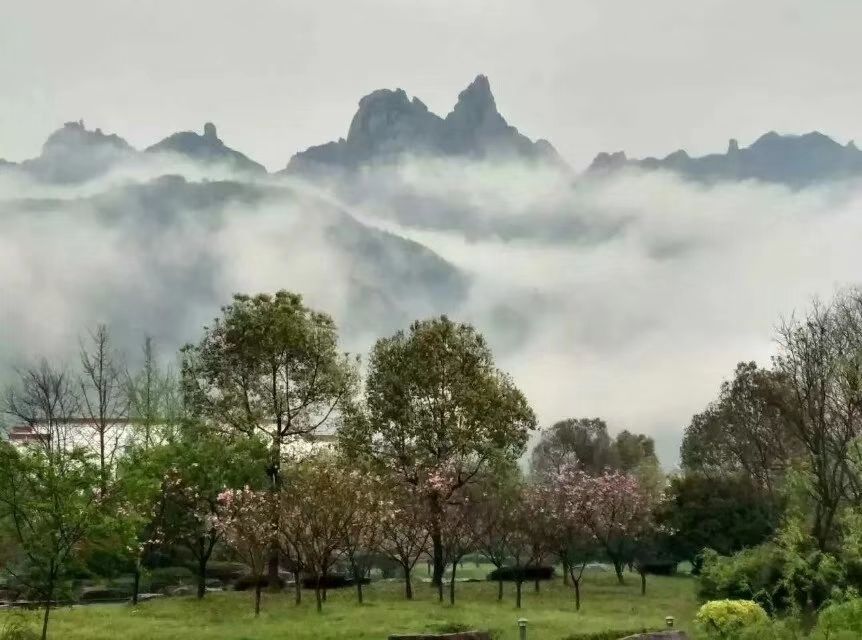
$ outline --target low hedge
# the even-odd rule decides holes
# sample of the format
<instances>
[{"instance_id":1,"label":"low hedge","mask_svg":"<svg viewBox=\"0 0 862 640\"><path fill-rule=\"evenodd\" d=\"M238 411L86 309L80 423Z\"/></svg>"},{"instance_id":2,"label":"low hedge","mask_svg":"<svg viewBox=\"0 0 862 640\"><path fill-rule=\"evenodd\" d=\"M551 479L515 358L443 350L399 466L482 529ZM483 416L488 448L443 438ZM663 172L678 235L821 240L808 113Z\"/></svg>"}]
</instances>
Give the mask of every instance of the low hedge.
<instances>
[{"instance_id":1,"label":"low hedge","mask_svg":"<svg viewBox=\"0 0 862 640\"><path fill-rule=\"evenodd\" d=\"M79 601L83 602L104 601L125 600L132 594L128 589L106 587L102 588L94 587L84 589L80 595Z\"/></svg>"},{"instance_id":2,"label":"low hedge","mask_svg":"<svg viewBox=\"0 0 862 640\"><path fill-rule=\"evenodd\" d=\"M233 585L233 589L237 591L246 591L254 588L257 584L266 589L269 585L269 577L266 575L256 577L252 575L245 575L238 579ZM278 580L278 585L280 589L283 589L285 585L285 580L279 577Z\"/></svg>"},{"instance_id":3,"label":"low hedge","mask_svg":"<svg viewBox=\"0 0 862 640\"><path fill-rule=\"evenodd\" d=\"M524 581L549 580L554 577L555 569L551 566L531 566L519 567L505 566L494 570L486 576L488 581Z\"/></svg>"},{"instance_id":4,"label":"low hedge","mask_svg":"<svg viewBox=\"0 0 862 640\"><path fill-rule=\"evenodd\" d=\"M652 562L644 562L639 564L638 569L649 575L657 575L666 576L675 575L677 571L678 563L674 561L654 561Z\"/></svg>"},{"instance_id":5,"label":"low hedge","mask_svg":"<svg viewBox=\"0 0 862 640\"><path fill-rule=\"evenodd\" d=\"M248 566L242 563L225 561L212 561L208 563L206 572L208 578L215 578L225 583L237 580L248 574L249 570Z\"/></svg>"},{"instance_id":6,"label":"low hedge","mask_svg":"<svg viewBox=\"0 0 862 640\"><path fill-rule=\"evenodd\" d=\"M356 581L354 578L339 574L333 574L322 577L320 583L320 587L328 589L335 589L356 586ZM308 589L314 589L317 585L317 579L313 576L304 576L302 579L302 587ZM368 578L364 578L359 582L364 585L370 582Z\"/></svg>"},{"instance_id":7,"label":"low hedge","mask_svg":"<svg viewBox=\"0 0 862 640\"><path fill-rule=\"evenodd\" d=\"M641 634L646 634L651 632L644 627L639 629L606 630L586 633L579 633L570 635L564 638L564 640L618 640Z\"/></svg>"}]
</instances>

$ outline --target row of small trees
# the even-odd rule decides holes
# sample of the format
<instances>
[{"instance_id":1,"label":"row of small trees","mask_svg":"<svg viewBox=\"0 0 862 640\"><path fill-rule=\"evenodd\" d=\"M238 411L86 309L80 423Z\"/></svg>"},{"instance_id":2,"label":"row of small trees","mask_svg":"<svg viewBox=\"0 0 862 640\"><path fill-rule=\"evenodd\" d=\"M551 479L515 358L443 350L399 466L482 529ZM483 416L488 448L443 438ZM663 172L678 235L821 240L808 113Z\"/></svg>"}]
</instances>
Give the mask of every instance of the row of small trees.
<instances>
[{"instance_id":1,"label":"row of small trees","mask_svg":"<svg viewBox=\"0 0 862 640\"><path fill-rule=\"evenodd\" d=\"M503 567L508 567L516 586L516 606L521 607L521 589L529 568L549 562L561 563L574 590L575 608L580 609L582 579L587 562L609 558L621 583L626 563L645 568L654 550L650 499L635 477L611 470L594 477L570 466L537 482L527 482L515 467L494 470L456 492L449 491L457 476L443 469L415 489L397 485L392 477L377 477L348 464L334 454L317 454L291 466L286 489L275 503L272 491L245 489L222 492L216 527L223 532L227 543L255 572L255 608L258 612L266 562L273 546L279 546L297 570L313 578L320 610L327 576L338 561L346 562L356 584L358 600L362 601L362 587L377 553L397 563L403 573L406 599L413 599L411 573L419 560L434 553L430 543L433 526L439 528L445 566L450 566L449 599L454 605L457 569L465 554L479 553L498 568L498 599L503 598ZM434 495L442 490L450 496L438 513ZM437 583L439 599L443 600L443 581Z\"/></svg>"},{"instance_id":2,"label":"row of small trees","mask_svg":"<svg viewBox=\"0 0 862 640\"><path fill-rule=\"evenodd\" d=\"M131 373L113 348L106 327L91 334L92 349L82 349L80 375L46 363L25 371L7 394L5 412L18 424L29 425L38 437L27 447L0 446L0 529L5 568L45 606L42 636L46 638L51 604L61 597L68 570L95 554L110 555L133 566L136 602L145 557L159 549L184 546L197 563L199 598L205 595L207 565L221 543L227 545L248 564L258 585L257 609L261 584L278 585L280 565L313 578L321 607L326 578L336 561L347 562L356 578L359 597L371 553L382 553L402 566L407 597L412 594L411 571L421 557L430 557L441 600L445 567L478 550L494 563L522 568L554 555L562 561L579 597L580 579L587 558L609 557L622 580L622 564L634 561L635 542L648 539L650 493L631 475L563 464L527 483L516 467L537 421L524 396L495 364L490 349L478 331L443 317L414 323L408 330L376 342L361 385L357 360L339 351L336 328L330 317L307 308L299 296L282 291L272 295L236 296L196 344L183 348L178 376L160 369L148 341L140 369ZM303 457L302 442L323 432L337 435L337 450Z\"/></svg>"}]
</instances>

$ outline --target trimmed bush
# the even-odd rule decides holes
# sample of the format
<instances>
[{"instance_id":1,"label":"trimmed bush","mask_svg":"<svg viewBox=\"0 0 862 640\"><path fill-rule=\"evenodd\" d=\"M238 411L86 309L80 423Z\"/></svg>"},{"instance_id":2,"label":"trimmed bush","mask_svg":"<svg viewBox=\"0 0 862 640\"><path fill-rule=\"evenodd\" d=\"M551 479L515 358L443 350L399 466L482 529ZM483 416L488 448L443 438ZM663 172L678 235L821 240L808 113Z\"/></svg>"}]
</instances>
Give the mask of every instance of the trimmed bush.
<instances>
[{"instance_id":1,"label":"trimmed bush","mask_svg":"<svg viewBox=\"0 0 862 640\"><path fill-rule=\"evenodd\" d=\"M266 588L269 586L269 579L267 575L256 577L248 574L238 579L233 585L233 589L237 591L244 591L252 589L259 583L261 587ZM282 578L278 577L278 582L279 588L284 588L285 582Z\"/></svg>"},{"instance_id":2,"label":"trimmed bush","mask_svg":"<svg viewBox=\"0 0 862 640\"><path fill-rule=\"evenodd\" d=\"M356 586L356 581L354 578L340 574L331 574L321 578L320 587L328 589L335 589ZM304 576L302 579L302 587L308 589L314 589L317 582L315 576ZM364 585L370 582L367 578L363 578L360 583Z\"/></svg>"},{"instance_id":3,"label":"trimmed bush","mask_svg":"<svg viewBox=\"0 0 862 640\"><path fill-rule=\"evenodd\" d=\"M555 571L554 567L550 566L535 566L517 567L505 566L494 570L486 576L488 581L516 581L520 579L522 581L549 580L553 578Z\"/></svg>"},{"instance_id":4,"label":"trimmed bush","mask_svg":"<svg viewBox=\"0 0 862 640\"><path fill-rule=\"evenodd\" d=\"M645 562L639 563L639 566L646 574L653 575L669 576L677 574L678 563L674 561L654 561L652 562Z\"/></svg>"},{"instance_id":5,"label":"trimmed bush","mask_svg":"<svg viewBox=\"0 0 862 640\"><path fill-rule=\"evenodd\" d=\"M83 590L80 595L79 601L83 602L106 601L123 600L127 599L132 594L129 590L120 588L104 587L91 587Z\"/></svg>"},{"instance_id":6,"label":"trimmed bush","mask_svg":"<svg viewBox=\"0 0 862 640\"><path fill-rule=\"evenodd\" d=\"M163 567L152 569L149 573L149 578L143 582L149 585L149 590L155 592L160 592L172 587L196 582L196 578L193 572L189 568L180 566Z\"/></svg>"},{"instance_id":7,"label":"trimmed bush","mask_svg":"<svg viewBox=\"0 0 862 640\"><path fill-rule=\"evenodd\" d=\"M764 609L754 601L748 600L717 600L708 602L701 607L696 615L695 622L708 638L713 638L717 640L731 640L739 637L746 629L763 625L768 622L768 617Z\"/></svg>"},{"instance_id":8,"label":"trimmed bush","mask_svg":"<svg viewBox=\"0 0 862 640\"><path fill-rule=\"evenodd\" d=\"M249 569L247 565L238 562L218 561L210 561L207 566L207 577L217 579L224 583L232 582L241 578L249 573Z\"/></svg>"},{"instance_id":9,"label":"trimmed bush","mask_svg":"<svg viewBox=\"0 0 862 640\"><path fill-rule=\"evenodd\" d=\"M622 638L626 638L640 634L644 634L649 632L646 628L641 629L615 630L607 630L585 633L579 633L568 636L563 640L618 640Z\"/></svg>"}]
</instances>

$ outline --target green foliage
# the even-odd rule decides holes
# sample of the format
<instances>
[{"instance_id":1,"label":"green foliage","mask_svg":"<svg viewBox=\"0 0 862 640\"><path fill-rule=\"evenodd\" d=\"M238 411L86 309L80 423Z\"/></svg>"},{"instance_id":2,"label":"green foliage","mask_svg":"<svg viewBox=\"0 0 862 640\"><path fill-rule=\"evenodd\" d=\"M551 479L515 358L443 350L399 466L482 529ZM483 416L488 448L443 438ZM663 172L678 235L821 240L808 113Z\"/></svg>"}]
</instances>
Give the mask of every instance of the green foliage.
<instances>
[{"instance_id":1,"label":"green foliage","mask_svg":"<svg viewBox=\"0 0 862 640\"><path fill-rule=\"evenodd\" d=\"M813 640L854 640L862 637L862 599L855 598L845 602L831 605L824 609L819 615L817 625L812 635Z\"/></svg>"},{"instance_id":2,"label":"green foliage","mask_svg":"<svg viewBox=\"0 0 862 640\"><path fill-rule=\"evenodd\" d=\"M452 463L460 464L464 477L473 477L490 461L501 457L513 460L520 456L536 423L536 419L525 398L508 376L495 367L493 357L483 337L470 325L456 323L444 317L415 322L406 333L400 331L391 337L378 340L371 353L366 388L366 413L351 414L339 434L341 447L344 451L362 455L386 472L396 471L404 481L413 482Z\"/></svg>"},{"instance_id":3,"label":"green foliage","mask_svg":"<svg viewBox=\"0 0 862 640\"><path fill-rule=\"evenodd\" d=\"M709 548L723 555L728 555L747 547L753 547L766 541L775 532L778 507L769 495L752 485L749 479L738 475L709 477L696 473L673 477L656 512L656 519L659 525L670 531L669 548L677 559L690 561L699 571L702 551Z\"/></svg>"},{"instance_id":4,"label":"green foliage","mask_svg":"<svg viewBox=\"0 0 862 640\"><path fill-rule=\"evenodd\" d=\"M617 629L609 629L600 631L583 633L576 633L565 637L564 640L618 640L649 632L647 628L634 629L623 630Z\"/></svg>"},{"instance_id":5,"label":"green foliage","mask_svg":"<svg viewBox=\"0 0 862 640\"><path fill-rule=\"evenodd\" d=\"M97 488L100 480L99 468L90 455L81 450L57 451L34 447L19 450L0 442L0 525L5 526L2 538L12 541L17 550L8 569L29 592L42 598L52 598L59 583L72 562L79 558L82 547L93 538L97 530L110 528L110 522L122 519L122 513L113 513L110 496L101 495Z\"/></svg>"},{"instance_id":6,"label":"green foliage","mask_svg":"<svg viewBox=\"0 0 862 640\"><path fill-rule=\"evenodd\" d=\"M565 466L574 465L591 474L597 474L609 468L631 473L656 468L658 463L653 439L642 434L635 434L623 429L613 440L609 435L606 422L599 418L570 419L558 422L543 432L539 441L533 450L531 460L531 469L534 474L542 476L562 470Z\"/></svg>"},{"instance_id":7,"label":"green foliage","mask_svg":"<svg viewBox=\"0 0 862 640\"><path fill-rule=\"evenodd\" d=\"M40 635L28 625L23 617L19 615L10 615L0 626L0 640L36 640Z\"/></svg>"},{"instance_id":8,"label":"green foliage","mask_svg":"<svg viewBox=\"0 0 862 640\"><path fill-rule=\"evenodd\" d=\"M718 640L735 640L740 637L745 629L766 623L768 619L766 612L759 604L750 600L716 600L705 603L699 610L695 619L698 626L708 637Z\"/></svg>"}]
</instances>

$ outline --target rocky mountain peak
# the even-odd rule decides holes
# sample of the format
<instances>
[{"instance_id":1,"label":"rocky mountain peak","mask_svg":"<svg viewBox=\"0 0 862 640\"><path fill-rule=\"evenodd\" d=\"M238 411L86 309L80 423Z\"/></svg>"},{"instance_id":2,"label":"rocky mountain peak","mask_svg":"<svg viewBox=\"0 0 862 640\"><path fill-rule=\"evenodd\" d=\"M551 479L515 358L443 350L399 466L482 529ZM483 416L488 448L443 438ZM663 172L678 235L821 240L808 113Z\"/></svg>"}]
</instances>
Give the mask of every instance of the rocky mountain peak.
<instances>
[{"instance_id":1,"label":"rocky mountain peak","mask_svg":"<svg viewBox=\"0 0 862 640\"><path fill-rule=\"evenodd\" d=\"M358 109L350 125L346 139L315 146L293 156L285 171L309 173L331 170L352 170L366 163L393 161L403 155L469 156L487 158L518 158L533 161L549 162L562 166L562 162L550 143L544 140L534 142L521 134L500 115L487 77L480 74L461 92L453 109L444 119L429 111L426 105L416 97L410 99L403 89L381 89L371 92L360 100Z\"/></svg>"}]
</instances>

